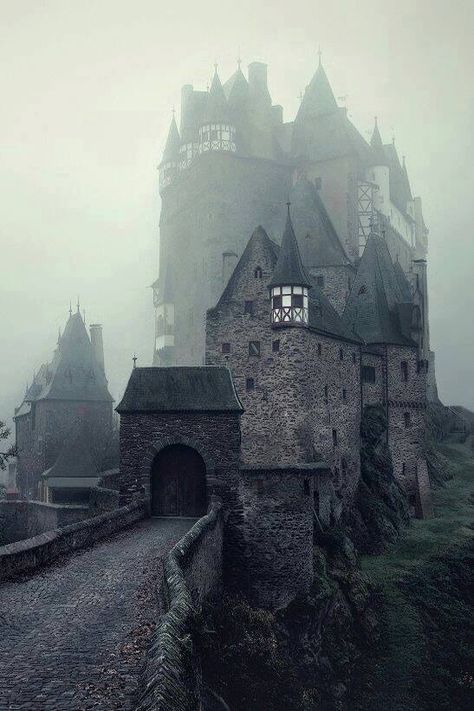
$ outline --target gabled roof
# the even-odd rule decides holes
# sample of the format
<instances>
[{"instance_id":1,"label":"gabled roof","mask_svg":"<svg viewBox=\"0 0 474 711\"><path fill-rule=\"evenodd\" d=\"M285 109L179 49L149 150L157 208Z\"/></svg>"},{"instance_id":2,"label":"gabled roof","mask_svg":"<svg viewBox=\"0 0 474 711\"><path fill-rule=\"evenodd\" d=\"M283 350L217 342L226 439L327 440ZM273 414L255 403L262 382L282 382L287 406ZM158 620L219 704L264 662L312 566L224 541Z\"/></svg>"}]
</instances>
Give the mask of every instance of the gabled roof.
<instances>
[{"instance_id":1,"label":"gabled roof","mask_svg":"<svg viewBox=\"0 0 474 711\"><path fill-rule=\"evenodd\" d=\"M290 203L288 203L288 209L285 228L282 239L280 251L278 258L269 286L272 287L286 285L293 285L311 287L311 282L309 277L306 273L301 258L296 237L293 226L290 213Z\"/></svg>"},{"instance_id":2,"label":"gabled roof","mask_svg":"<svg viewBox=\"0 0 474 711\"><path fill-rule=\"evenodd\" d=\"M162 161L166 161L170 160L175 159L179 152L180 144L180 138L178 128L176 123L175 116L173 115L166 143L163 154Z\"/></svg>"},{"instance_id":3,"label":"gabled roof","mask_svg":"<svg viewBox=\"0 0 474 711\"><path fill-rule=\"evenodd\" d=\"M157 367L135 368L132 372L122 400L116 410L121 414L140 412L160 413L165 412L243 412L242 406L236 393L230 372L228 368L217 366L190 367Z\"/></svg>"},{"instance_id":4,"label":"gabled roof","mask_svg":"<svg viewBox=\"0 0 474 711\"><path fill-rule=\"evenodd\" d=\"M363 338L366 343L381 343L407 345L414 345L413 341L403 334L400 319L400 305L407 303L406 296L401 288L384 238L372 233L368 240L359 264L358 268L343 316L345 323Z\"/></svg>"},{"instance_id":5,"label":"gabled roof","mask_svg":"<svg viewBox=\"0 0 474 711\"><path fill-rule=\"evenodd\" d=\"M407 214L407 203L411 198L411 194L404 177L402 168L395 145L392 143L383 146L389 168L390 190L390 198L393 204L405 215Z\"/></svg>"},{"instance_id":6,"label":"gabled roof","mask_svg":"<svg viewBox=\"0 0 474 711\"><path fill-rule=\"evenodd\" d=\"M270 265L276 266L279 257L280 247L270 239L262 227L258 227L252 235L215 309L211 309L208 313L216 313L231 303L236 286L243 271L248 267L252 269L259 265L263 249L267 255ZM306 275L312 288L309 289L309 328L323 334L352 341L360 341L359 337L343 321L311 276ZM253 261L255 253L259 253L259 261Z\"/></svg>"},{"instance_id":7,"label":"gabled roof","mask_svg":"<svg viewBox=\"0 0 474 711\"><path fill-rule=\"evenodd\" d=\"M337 103L323 66L320 63L308 86L307 86L295 121L297 121L334 112L337 111Z\"/></svg>"},{"instance_id":8,"label":"gabled roof","mask_svg":"<svg viewBox=\"0 0 474 711\"><path fill-rule=\"evenodd\" d=\"M63 334L59 341L51 363L42 365L24 398L27 403L47 399L52 400L67 400L112 402L112 398L109 392L106 377L100 365L95 358L91 343L81 313L78 311L70 315Z\"/></svg>"},{"instance_id":9,"label":"gabled roof","mask_svg":"<svg viewBox=\"0 0 474 711\"><path fill-rule=\"evenodd\" d=\"M402 163L402 179L404 191L407 197L407 200L412 200L413 198L410 184L406 165L406 161L405 156L403 156Z\"/></svg>"},{"instance_id":10,"label":"gabled roof","mask_svg":"<svg viewBox=\"0 0 474 711\"><path fill-rule=\"evenodd\" d=\"M353 155L367 167L372 164L372 152L369 145L348 118L346 108L339 108L332 113L319 115L310 120L298 120L298 116L293 125L293 131L291 147L292 154L299 158L303 157L315 161L322 161L344 156Z\"/></svg>"},{"instance_id":11,"label":"gabled roof","mask_svg":"<svg viewBox=\"0 0 474 711\"><path fill-rule=\"evenodd\" d=\"M46 479L57 478L90 478L99 476L97 465L91 453L88 441L84 430L81 428L75 437L66 441L54 465L43 473L42 477Z\"/></svg>"},{"instance_id":12,"label":"gabled roof","mask_svg":"<svg viewBox=\"0 0 474 711\"><path fill-rule=\"evenodd\" d=\"M278 245L270 239L263 227L258 226L252 234L246 246L242 255L236 265L235 268L214 309L210 309L210 311L218 310L223 307L231 301L240 276L247 266L252 263L253 256L256 250L263 251L267 254L268 260L273 268L276 263L280 249ZM251 266L258 266L256 264Z\"/></svg>"},{"instance_id":13,"label":"gabled roof","mask_svg":"<svg viewBox=\"0 0 474 711\"><path fill-rule=\"evenodd\" d=\"M305 177L300 177L295 184L290 195L292 207L292 219L303 263L306 268L330 266L349 265L350 263L318 191L313 183Z\"/></svg>"}]
</instances>

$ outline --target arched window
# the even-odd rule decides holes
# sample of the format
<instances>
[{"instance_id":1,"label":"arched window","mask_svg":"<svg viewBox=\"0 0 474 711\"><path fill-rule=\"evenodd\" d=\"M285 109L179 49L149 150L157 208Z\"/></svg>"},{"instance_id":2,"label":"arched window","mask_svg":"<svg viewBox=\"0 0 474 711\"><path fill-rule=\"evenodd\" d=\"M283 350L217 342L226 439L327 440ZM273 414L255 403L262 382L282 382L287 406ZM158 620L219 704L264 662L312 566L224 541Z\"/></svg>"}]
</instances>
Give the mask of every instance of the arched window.
<instances>
[{"instance_id":1,"label":"arched window","mask_svg":"<svg viewBox=\"0 0 474 711\"><path fill-rule=\"evenodd\" d=\"M254 272L254 277L257 279L262 279L263 273L263 272L260 266L257 266Z\"/></svg>"}]
</instances>

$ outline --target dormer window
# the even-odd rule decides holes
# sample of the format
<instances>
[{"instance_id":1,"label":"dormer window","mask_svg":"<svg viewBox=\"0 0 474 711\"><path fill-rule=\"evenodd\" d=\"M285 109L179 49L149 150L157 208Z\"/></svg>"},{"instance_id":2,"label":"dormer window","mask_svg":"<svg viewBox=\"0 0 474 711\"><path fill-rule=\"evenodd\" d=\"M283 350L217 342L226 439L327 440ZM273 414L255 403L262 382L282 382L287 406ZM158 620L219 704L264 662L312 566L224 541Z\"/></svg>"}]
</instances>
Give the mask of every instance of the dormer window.
<instances>
[{"instance_id":1,"label":"dormer window","mask_svg":"<svg viewBox=\"0 0 474 711\"><path fill-rule=\"evenodd\" d=\"M299 323L306 326L308 322L308 288L300 286L283 286L272 288L271 292L272 302L272 323L276 324Z\"/></svg>"},{"instance_id":2,"label":"dormer window","mask_svg":"<svg viewBox=\"0 0 474 711\"><path fill-rule=\"evenodd\" d=\"M229 124L219 123L207 124L201 127L199 133L199 153L211 151L221 151L236 152L235 133L235 128Z\"/></svg>"}]
</instances>

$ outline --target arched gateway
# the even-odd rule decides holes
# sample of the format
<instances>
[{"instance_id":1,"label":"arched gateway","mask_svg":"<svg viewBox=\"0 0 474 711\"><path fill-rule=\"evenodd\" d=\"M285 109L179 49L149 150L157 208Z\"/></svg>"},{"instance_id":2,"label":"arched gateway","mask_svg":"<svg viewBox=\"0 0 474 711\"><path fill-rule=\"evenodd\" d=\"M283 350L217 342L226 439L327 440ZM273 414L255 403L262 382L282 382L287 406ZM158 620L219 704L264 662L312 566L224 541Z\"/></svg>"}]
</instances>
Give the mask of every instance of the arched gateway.
<instances>
[{"instance_id":1,"label":"arched gateway","mask_svg":"<svg viewBox=\"0 0 474 711\"><path fill-rule=\"evenodd\" d=\"M151 468L151 514L166 516L187 516L200 517L206 513L207 505L206 466L201 456L194 448L181 444L174 444L164 448L156 455Z\"/></svg>"},{"instance_id":2,"label":"arched gateway","mask_svg":"<svg viewBox=\"0 0 474 711\"><path fill-rule=\"evenodd\" d=\"M183 516L197 517L204 515L213 494L221 498L226 506L232 506L238 488L240 449L240 420L242 406L236 394L229 369L218 366L186 367L166 367L134 368L123 398L116 410L120 413L120 490L123 501L131 500L139 494L143 495L150 515Z\"/></svg>"}]
</instances>

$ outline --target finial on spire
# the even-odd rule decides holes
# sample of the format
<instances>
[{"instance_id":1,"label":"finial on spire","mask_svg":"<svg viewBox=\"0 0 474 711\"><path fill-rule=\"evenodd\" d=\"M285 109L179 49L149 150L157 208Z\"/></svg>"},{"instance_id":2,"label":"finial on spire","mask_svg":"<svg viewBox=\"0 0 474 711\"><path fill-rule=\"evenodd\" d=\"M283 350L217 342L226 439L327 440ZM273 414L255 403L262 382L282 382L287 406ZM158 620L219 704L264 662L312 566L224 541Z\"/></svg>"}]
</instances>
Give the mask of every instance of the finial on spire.
<instances>
[{"instance_id":1,"label":"finial on spire","mask_svg":"<svg viewBox=\"0 0 474 711\"><path fill-rule=\"evenodd\" d=\"M70 299L69 312L69 316L72 316L72 302Z\"/></svg>"},{"instance_id":2,"label":"finial on spire","mask_svg":"<svg viewBox=\"0 0 474 711\"><path fill-rule=\"evenodd\" d=\"M77 313L80 313L80 299L78 295L77 300Z\"/></svg>"},{"instance_id":3,"label":"finial on spire","mask_svg":"<svg viewBox=\"0 0 474 711\"><path fill-rule=\"evenodd\" d=\"M132 358L133 362L133 366L134 370L136 368L136 364L137 358L136 354L134 352L134 356Z\"/></svg>"},{"instance_id":4,"label":"finial on spire","mask_svg":"<svg viewBox=\"0 0 474 711\"><path fill-rule=\"evenodd\" d=\"M83 320L85 324L86 322L86 311L87 310L83 309Z\"/></svg>"},{"instance_id":5,"label":"finial on spire","mask_svg":"<svg viewBox=\"0 0 474 711\"><path fill-rule=\"evenodd\" d=\"M378 116L374 116L374 119L375 127L378 127Z\"/></svg>"},{"instance_id":6,"label":"finial on spire","mask_svg":"<svg viewBox=\"0 0 474 711\"><path fill-rule=\"evenodd\" d=\"M304 96L302 91L301 90L297 98L302 102Z\"/></svg>"},{"instance_id":7,"label":"finial on spire","mask_svg":"<svg viewBox=\"0 0 474 711\"><path fill-rule=\"evenodd\" d=\"M172 111L172 118L175 119L175 114L176 114L175 110L175 106L173 104L172 108L171 113Z\"/></svg>"},{"instance_id":8,"label":"finial on spire","mask_svg":"<svg viewBox=\"0 0 474 711\"><path fill-rule=\"evenodd\" d=\"M318 58L319 66L323 65L322 64L322 52L321 47L319 44L318 51Z\"/></svg>"},{"instance_id":9,"label":"finial on spire","mask_svg":"<svg viewBox=\"0 0 474 711\"><path fill-rule=\"evenodd\" d=\"M240 70L242 61L241 59L241 55L240 46L238 48L238 55L237 62L239 71Z\"/></svg>"},{"instance_id":10,"label":"finial on spire","mask_svg":"<svg viewBox=\"0 0 474 711\"><path fill-rule=\"evenodd\" d=\"M217 60L216 62L215 60L214 65L215 74L217 74L218 66Z\"/></svg>"},{"instance_id":11,"label":"finial on spire","mask_svg":"<svg viewBox=\"0 0 474 711\"><path fill-rule=\"evenodd\" d=\"M58 336L57 345L60 345L61 337L61 329L59 326L58 331Z\"/></svg>"}]
</instances>

